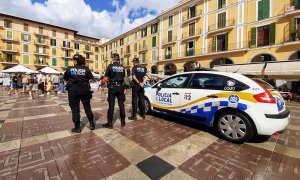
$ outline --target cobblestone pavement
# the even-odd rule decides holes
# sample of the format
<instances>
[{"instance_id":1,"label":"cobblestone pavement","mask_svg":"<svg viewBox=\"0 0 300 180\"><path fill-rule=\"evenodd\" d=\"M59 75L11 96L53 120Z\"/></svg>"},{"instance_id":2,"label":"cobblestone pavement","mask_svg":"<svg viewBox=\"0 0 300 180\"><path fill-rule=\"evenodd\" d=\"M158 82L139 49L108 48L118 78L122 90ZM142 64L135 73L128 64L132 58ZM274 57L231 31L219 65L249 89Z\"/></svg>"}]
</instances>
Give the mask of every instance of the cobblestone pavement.
<instances>
[{"instance_id":1,"label":"cobblestone pavement","mask_svg":"<svg viewBox=\"0 0 300 180\"><path fill-rule=\"evenodd\" d=\"M290 125L283 135L268 137L258 137L252 142L237 145L220 139L212 129L189 123L185 123L180 120L157 115L147 116L145 120L128 121L125 128L120 128L120 121L116 118L114 129L104 129L101 124L106 122L107 103L106 96L95 92L92 105L97 125L96 131L90 132L89 125L84 113L82 112L82 124L83 132L79 134L74 134L69 131L73 126L66 95L40 97L34 100L27 100L27 96L21 95L8 96L5 91L0 91L0 179L105 179L171 179L253 179L300 179L300 104L292 103L288 104L292 112ZM130 95L126 101L126 108L127 116L130 116ZM119 117L119 111L116 107L115 117Z\"/></svg>"}]
</instances>

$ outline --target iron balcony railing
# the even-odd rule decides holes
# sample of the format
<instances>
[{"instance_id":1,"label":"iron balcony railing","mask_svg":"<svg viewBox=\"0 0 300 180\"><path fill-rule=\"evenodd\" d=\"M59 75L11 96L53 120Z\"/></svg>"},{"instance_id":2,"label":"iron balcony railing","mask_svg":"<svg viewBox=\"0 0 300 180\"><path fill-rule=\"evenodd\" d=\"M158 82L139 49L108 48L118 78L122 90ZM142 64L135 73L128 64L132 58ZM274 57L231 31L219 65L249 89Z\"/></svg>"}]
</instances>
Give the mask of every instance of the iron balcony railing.
<instances>
[{"instance_id":1,"label":"iron balcony railing","mask_svg":"<svg viewBox=\"0 0 300 180\"><path fill-rule=\"evenodd\" d=\"M177 36L171 36L165 39L163 39L162 43L165 44L172 43L176 41L177 41Z\"/></svg>"},{"instance_id":2,"label":"iron balcony railing","mask_svg":"<svg viewBox=\"0 0 300 180\"><path fill-rule=\"evenodd\" d=\"M248 42L246 41L243 42L231 43L223 45L217 45L217 42L216 45L214 45L211 43L208 48L208 52L207 53L224 52L228 51L232 51L242 49L248 48L249 46Z\"/></svg>"},{"instance_id":3,"label":"iron balcony railing","mask_svg":"<svg viewBox=\"0 0 300 180\"><path fill-rule=\"evenodd\" d=\"M210 25L209 27L208 25L208 30L209 32L214 31L225 28L230 27L235 25L235 19L229 19L231 20L223 21L219 21L218 23Z\"/></svg>"},{"instance_id":4,"label":"iron balcony railing","mask_svg":"<svg viewBox=\"0 0 300 180\"><path fill-rule=\"evenodd\" d=\"M290 13L292 14L297 11L300 10L300 1L294 5L293 1L292 1L289 3L284 5L283 14L290 14Z\"/></svg>"},{"instance_id":5,"label":"iron balcony railing","mask_svg":"<svg viewBox=\"0 0 300 180\"><path fill-rule=\"evenodd\" d=\"M195 13L191 14L193 13L189 13L188 15L184 15L182 18L182 21L183 23L186 22L191 19L199 17L202 15L202 10L201 9L197 9Z\"/></svg>"},{"instance_id":6,"label":"iron balcony railing","mask_svg":"<svg viewBox=\"0 0 300 180\"><path fill-rule=\"evenodd\" d=\"M185 39L190 37L197 36L201 34L201 29L199 29L191 30L190 28L189 32L186 32L182 34L182 39Z\"/></svg>"}]
</instances>

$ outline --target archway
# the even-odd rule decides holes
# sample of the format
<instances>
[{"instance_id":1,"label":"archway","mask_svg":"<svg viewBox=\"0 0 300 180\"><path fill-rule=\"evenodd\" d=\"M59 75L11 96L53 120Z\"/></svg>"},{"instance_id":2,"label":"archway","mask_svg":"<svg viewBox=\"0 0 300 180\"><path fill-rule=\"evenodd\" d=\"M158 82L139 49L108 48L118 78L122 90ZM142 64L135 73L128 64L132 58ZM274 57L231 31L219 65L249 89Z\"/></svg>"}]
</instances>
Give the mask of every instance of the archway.
<instances>
[{"instance_id":1,"label":"archway","mask_svg":"<svg viewBox=\"0 0 300 180\"><path fill-rule=\"evenodd\" d=\"M166 66L165 64L164 70L164 74L167 75L172 75L177 73L177 69L176 65L172 64L167 64Z\"/></svg>"},{"instance_id":2,"label":"archway","mask_svg":"<svg viewBox=\"0 0 300 180\"><path fill-rule=\"evenodd\" d=\"M212 68L217 65L232 64L234 64L232 60L228 58L219 58L212 60L210 64L210 68Z\"/></svg>"},{"instance_id":3,"label":"archway","mask_svg":"<svg viewBox=\"0 0 300 180\"><path fill-rule=\"evenodd\" d=\"M269 54L261 54L254 56L251 60L252 64L254 62L264 62L277 61L275 57L273 55Z\"/></svg>"},{"instance_id":4,"label":"archway","mask_svg":"<svg viewBox=\"0 0 300 180\"><path fill-rule=\"evenodd\" d=\"M186 63L185 63L183 67L184 72L195 71L196 69L201 67L200 63L195 61L191 61Z\"/></svg>"},{"instance_id":5,"label":"archway","mask_svg":"<svg viewBox=\"0 0 300 180\"><path fill-rule=\"evenodd\" d=\"M158 70L157 65L156 67L155 65L151 67L151 74L158 74Z\"/></svg>"},{"instance_id":6,"label":"archway","mask_svg":"<svg viewBox=\"0 0 300 180\"><path fill-rule=\"evenodd\" d=\"M291 55L288 59L289 60L300 60L300 51L297 51L292 54Z\"/></svg>"}]
</instances>

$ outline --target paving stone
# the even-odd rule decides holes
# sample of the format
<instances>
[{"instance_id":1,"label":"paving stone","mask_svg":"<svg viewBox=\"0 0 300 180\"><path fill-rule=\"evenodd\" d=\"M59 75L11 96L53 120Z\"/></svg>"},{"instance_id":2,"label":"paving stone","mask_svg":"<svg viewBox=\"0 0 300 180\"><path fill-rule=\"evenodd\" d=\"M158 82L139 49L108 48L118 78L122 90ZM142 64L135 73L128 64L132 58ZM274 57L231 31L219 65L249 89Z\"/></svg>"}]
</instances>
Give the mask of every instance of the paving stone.
<instances>
[{"instance_id":1,"label":"paving stone","mask_svg":"<svg viewBox=\"0 0 300 180\"><path fill-rule=\"evenodd\" d=\"M16 179L17 174L18 160L19 153L19 149L13 149L15 150L10 150L2 152L0 152L0 179Z\"/></svg>"},{"instance_id":2,"label":"paving stone","mask_svg":"<svg viewBox=\"0 0 300 180\"><path fill-rule=\"evenodd\" d=\"M14 122L10 123L4 123L0 129L0 142L4 142L13 140L17 139L21 139L22 129L22 122Z\"/></svg>"},{"instance_id":3,"label":"paving stone","mask_svg":"<svg viewBox=\"0 0 300 180\"><path fill-rule=\"evenodd\" d=\"M159 179L164 176L170 172L174 169L175 169L173 166L156 156L153 156L137 164L137 167L150 178L153 179Z\"/></svg>"}]
</instances>

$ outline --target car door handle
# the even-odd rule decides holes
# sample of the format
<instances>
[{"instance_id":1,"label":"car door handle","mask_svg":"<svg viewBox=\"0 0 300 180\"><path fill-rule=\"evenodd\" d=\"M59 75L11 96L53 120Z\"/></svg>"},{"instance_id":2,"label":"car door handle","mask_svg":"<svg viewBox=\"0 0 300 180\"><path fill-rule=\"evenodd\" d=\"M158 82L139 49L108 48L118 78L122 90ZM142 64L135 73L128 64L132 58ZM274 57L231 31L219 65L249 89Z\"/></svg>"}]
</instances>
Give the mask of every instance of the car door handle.
<instances>
[{"instance_id":1,"label":"car door handle","mask_svg":"<svg viewBox=\"0 0 300 180\"><path fill-rule=\"evenodd\" d=\"M214 95L209 95L206 97L211 98L218 98L218 96Z\"/></svg>"},{"instance_id":2,"label":"car door handle","mask_svg":"<svg viewBox=\"0 0 300 180\"><path fill-rule=\"evenodd\" d=\"M175 95L179 95L179 93L177 92L175 92L171 94Z\"/></svg>"}]
</instances>

